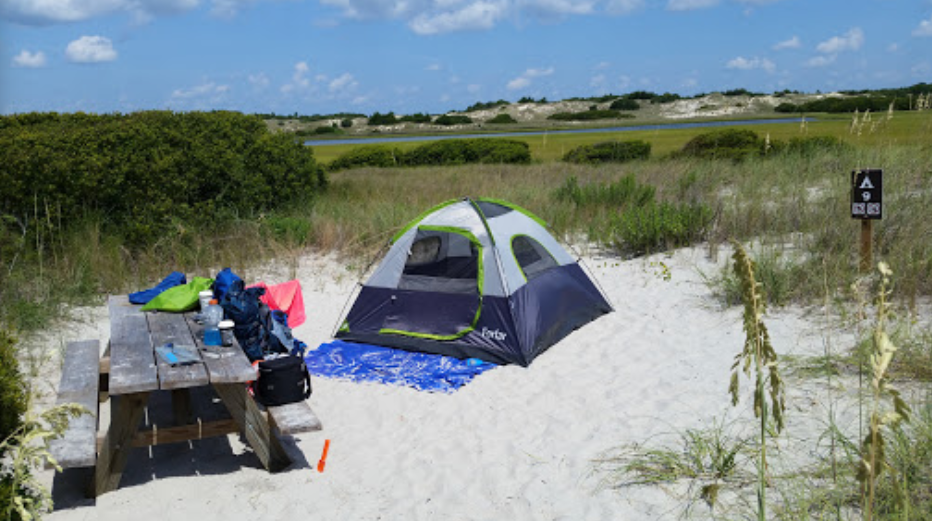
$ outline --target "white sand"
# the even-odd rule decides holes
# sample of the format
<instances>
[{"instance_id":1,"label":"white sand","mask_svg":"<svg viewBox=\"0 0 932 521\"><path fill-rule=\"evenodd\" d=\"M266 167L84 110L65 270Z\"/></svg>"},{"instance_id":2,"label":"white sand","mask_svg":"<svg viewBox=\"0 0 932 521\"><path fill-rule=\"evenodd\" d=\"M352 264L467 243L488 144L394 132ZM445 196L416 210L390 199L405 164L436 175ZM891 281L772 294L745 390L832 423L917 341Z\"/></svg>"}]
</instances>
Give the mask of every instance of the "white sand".
<instances>
[{"instance_id":1,"label":"white sand","mask_svg":"<svg viewBox=\"0 0 932 521\"><path fill-rule=\"evenodd\" d=\"M491 370L453 394L434 394L403 388L314 378L311 405L325 426L323 431L289 438L284 445L297 462L283 473L268 474L236 435L158 448L134 450L119 490L92 501L81 498L77 482L87 475L72 471L54 480L59 509L47 517L51 520L199 519L450 520L540 520L673 519L685 506L659 488L613 488L600 485L604 477L593 461L618 446L709 425L717 419L747 415L748 403L732 409L727 391L731 364L744 339L739 308L720 309L698 271L713 275L727 259L723 253L715 264L701 248L628 261L594 255L584 259L617 310L576 331L537 359L530 368L502 367ZM333 259L310 256L302 259L295 270L303 286L308 321L294 333L313 347L328 340L356 278ZM780 311L765 317L775 346L781 354L823 354L823 338L812 318L795 311ZM92 320L80 327L63 329L53 343L95 335L106 343L108 323L103 307L87 311ZM246 280L286 281L295 268L273 267L245 275ZM812 412L812 399L802 392L790 394L790 413ZM315 468L326 438L332 441L324 474ZM661 262L668 266L671 280L663 280Z\"/></svg>"}]
</instances>

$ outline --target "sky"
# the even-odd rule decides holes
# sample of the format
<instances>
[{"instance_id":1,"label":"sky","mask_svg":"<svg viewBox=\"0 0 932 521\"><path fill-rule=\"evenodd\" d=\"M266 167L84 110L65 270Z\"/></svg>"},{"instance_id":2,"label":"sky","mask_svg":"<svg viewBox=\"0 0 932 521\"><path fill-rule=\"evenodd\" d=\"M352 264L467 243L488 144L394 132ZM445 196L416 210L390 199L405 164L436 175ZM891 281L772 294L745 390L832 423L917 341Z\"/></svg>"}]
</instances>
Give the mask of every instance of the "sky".
<instances>
[{"instance_id":1,"label":"sky","mask_svg":"<svg viewBox=\"0 0 932 521\"><path fill-rule=\"evenodd\" d=\"M397 114L438 113L464 109L473 103L526 98L556 100L644 90L689 95L740 88L766 93L787 89L808 92L899 87L932 81L932 0L0 0L0 114L40 111L112 113L145 110L234 110L248 113L313 114L393 112Z\"/></svg>"}]
</instances>

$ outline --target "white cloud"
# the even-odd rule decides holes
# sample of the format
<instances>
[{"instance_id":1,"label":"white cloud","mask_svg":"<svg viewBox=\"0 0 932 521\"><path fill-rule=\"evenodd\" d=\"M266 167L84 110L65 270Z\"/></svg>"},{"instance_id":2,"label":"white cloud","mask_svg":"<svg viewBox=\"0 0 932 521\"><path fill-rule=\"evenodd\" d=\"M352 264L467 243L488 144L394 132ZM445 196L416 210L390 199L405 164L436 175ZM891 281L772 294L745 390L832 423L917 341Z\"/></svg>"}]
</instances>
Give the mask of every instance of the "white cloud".
<instances>
[{"instance_id":1,"label":"white cloud","mask_svg":"<svg viewBox=\"0 0 932 521\"><path fill-rule=\"evenodd\" d=\"M864 43L864 33L860 28L856 27L850 30L845 34L841 36L835 36L825 41L818 44L816 50L825 54L833 54L845 51L854 51L859 49Z\"/></svg>"},{"instance_id":2,"label":"white cloud","mask_svg":"<svg viewBox=\"0 0 932 521\"><path fill-rule=\"evenodd\" d=\"M552 15L575 14L591 14L594 10L594 0L526 0L519 5L533 13L545 16Z\"/></svg>"},{"instance_id":3,"label":"white cloud","mask_svg":"<svg viewBox=\"0 0 932 521\"><path fill-rule=\"evenodd\" d=\"M773 46L773 50L796 49L801 48L801 42L798 36L794 35L792 38L779 42Z\"/></svg>"},{"instance_id":4,"label":"white cloud","mask_svg":"<svg viewBox=\"0 0 932 521\"><path fill-rule=\"evenodd\" d=\"M532 78L547 76L554 74L554 69L555 68L551 67L546 69L529 69L525 72L525 76Z\"/></svg>"},{"instance_id":5,"label":"white cloud","mask_svg":"<svg viewBox=\"0 0 932 521\"><path fill-rule=\"evenodd\" d=\"M932 36L932 16L930 19L921 21L916 29L912 33L913 36L922 37L928 37Z\"/></svg>"},{"instance_id":6,"label":"white cloud","mask_svg":"<svg viewBox=\"0 0 932 521\"><path fill-rule=\"evenodd\" d=\"M925 62L921 62L912 67L911 70L912 75L918 77L925 77L929 75L932 70L932 65L927 61Z\"/></svg>"},{"instance_id":7,"label":"white cloud","mask_svg":"<svg viewBox=\"0 0 932 521\"><path fill-rule=\"evenodd\" d=\"M601 89L605 87L606 81L606 76L603 74L599 74L592 77L589 83L590 87L594 89Z\"/></svg>"},{"instance_id":8,"label":"white cloud","mask_svg":"<svg viewBox=\"0 0 932 521\"><path fill-rule=\"evenodd\" d=\"M828 56L817 56L812 58L806 62L806 66L811 67L823 67L828 65L834 62L836 58L836 55L830 55Z\"/></svg>"},{"instance_id":9,"label":"white cloud","mask_svg":"<svg viewBox=\"0 0 932 521\"><path fill-rule=\"evenodd\" d=\"M210 11L211 14L217 17L224 18L232 18L244 7L256 2L256 0L212 0L212 7Z\"/></svg>"},{"instance_id":10,"label":"white cloud","mask_svg":"<svg viewBox=\"0 0 932 521\"><path fill-rule=\"evenodd\" d=\"M291 82L286 84L281 87L281 92L286 93L298 90L307 89L310 85L310 81L307 77L310 71L310 69L307 63L302 61L295 64Z\"/></svg>"},{"instance_id":11,"label":"white cloud","mask_svg":"<svg viewBox=\"0 0 932 521\"><path fill-rule=\"evenodd\" d=\"M720 0L668 0L667 6L667 10L672 11L685 11L702 9L712 7L718 4Z\"/></svg>"},{"instance_id":12,"label":"white cloud","mask_svg":"<svg viewBox=\"0 0 932 521\"><path fill-rule=\"evenodd\" d=\"M77 63L95 63L113 61L117 59L117 53L109 39L101 36L81 36L83 37L69 43L65 52L67 58L71 61Z\"/></svg>"},{"instance_id":13,"label":"white cloud","mask_svg":"<svg viewBox=\"0 0 932 521\"><path fill-rule=\"evenodd\" d=\"M213 82L209 82L187 89L178 89L174 90L171 96L173 100L185 100L197 98L215 98L224 94L230 90L229 85L219 85Z\"/></svg>"},{"instance_id":14,"label":"white cloud","mask_svg":"<svg viewBox=\"0 0 932 521\"><path fill-rule=\"evenodd\" d=\"M552 75L555 71L553 67L551 67L544 69L528 69L520 76L510 81L506 84L506 88L510 90L519 90L528 87L532 83L531 79Z\"/></svg>"},{"instance_id":15,"label":"white cloud","mask_svg":"<svg viewBox=\"0 0 932 521\"><path fill-rule=\"evenodd\" d=\"M26 68L40 68L46 66L46 57L44 53L40 51L34 52L35 53L23 49L20 53L13 58L13 65L17 67Z\"/></svg>"},{"instance_id":16,"label":"white cloud","mask_svg":"<svg viewBox=\"0 0 932 521\"><path fill-rule=\"evenodd\" d=\"M328 88L330 92L344 91L353 89L357 87L358 83L350 73L345 73L330 82Z\"/></svg>"},{"instance_id":17,"label":"white cloud","mask_svg":"<svg viewBox=\"0 0 932 521\"><path fill-rule=\"evenodd\" d=\"M475 94L481 91L481 85L477 84L471 84L467 85L467 91L471 94Z\"/></svg>"},{"instance_id":18,"label":"white cloud","mask_svg":"<svg viewBox=\"0 0 932 521\"><path fill-rule=\"evenodd\" d=\"M593 68L596 70L607 70L611 66L610 62L606 61L603 61L599 63Z\"/></svg>"},{"instance_id":19,"label":"white cloud","mask_svg":"<svg viewBox=\"0 0 932 521\"><path fill-rule=\"evenodd\" d=\"M491 29L499 20L505 16L507 4L503 2L498 3L480 0L454 11L422 13L413 18L408 25L415 33L422 35L429 35L468 30L484 30Z\"/></svg>"},{"instance_id":20,"label":"white cloud","mask_svg":"<svg viewBox=\"0 0 932 521\"><path fill-rule=\"evenodd\" d=\"M632 13L645 7L645 0L609 0L605 7L606 12L615 15L623 15Z\"/></svg>"},{"instance_id":21,"label":"white cloud","mask_svg":"<svg viewBox=\"0 0 932 521\"><path fill-rule=\"evenodd\" d=\"M900 46L896 43L892 43L888 45L887 50L887 51L892 53L898 51Z\"/></svg>"},{"instance_id":22,"label":"white cloud","mask_svg":"<svg viewBox=\"0 0 932 521\"><path fill-rule=\"evenodd\" d=\"M505 20L521 20L527 18L549 21L558 20L563 17L596 14L600 6L609 14L626 14L647 6L647 0L318 0L321 4L334 8L345 18L366 20L379 19L401 20L415 33L421 35L432 35L463 31L486 31ZM259 0L235 0L242 2Z\"/></svg>"},{"instance_id":23,"label":"white cloud","mask_svg":"<svg viewBox=\"0 0 932 521\"><path fill-rule=\"evenodd\" d=\"M199 5L200 0L3 0L0 4L0 18L32 25L45 25L59 23L71 23L114 14L123 13L130 14L138 20L146 21L154 16L190 11Z\"/></svg>"},{"instance_id":24,"label":"white cloud","mask_svg":"<svg viewBox=\"0 0 932 521\"><path fill-rule=\"evenodd\" d=\"M726 68L730 69L745 70L749 70L762 69L769 73L773 73L776 68L775 64L768 59L755 57L749 59L739 56L727 62Z\"/></svg>"},{"instance_id":25,"label":"white cloud","mask_svg":"<svg viewBox=\"0 0 932 521\"><path fill-rule=\"evenodd\" d=\"M439 71L442 69L440 64L435 63L428 65L425 69L425 70L430 71Z\"/></svg>"},{"instance_id":26,"label":"white cloud","mask_svg":"<svg viewBox=\"0 0 932 521\"><path fill-rule=\"evenodd\" d=\"M269 79L265 73L260 73L256 75L249 75L248 80L251 85L257 89L264 89L268 87L270 83Z\"/></svg>"},{"instance_id":27,"label":"white cloud","mask_svg":"<svg viewBox=\"0 0 932 521\"><path fill-rule=\"evenodd\" d=\"M519 77L510 81L506 84L506 88L510 90L517 90L525 88L531 84L530 80L525 77Z\"/></svg>"}]
</instances>

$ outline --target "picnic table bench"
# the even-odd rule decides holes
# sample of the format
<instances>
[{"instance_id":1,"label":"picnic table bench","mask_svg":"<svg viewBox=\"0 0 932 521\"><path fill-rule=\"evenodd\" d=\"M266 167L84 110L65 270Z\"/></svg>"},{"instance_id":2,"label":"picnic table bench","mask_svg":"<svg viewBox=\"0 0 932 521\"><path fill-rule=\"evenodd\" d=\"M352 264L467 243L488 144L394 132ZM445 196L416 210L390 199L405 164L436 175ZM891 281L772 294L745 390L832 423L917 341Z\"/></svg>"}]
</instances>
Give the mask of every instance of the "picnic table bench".
<instances>
[{"instance_id":1,"label":"picnic table bench","mask_svg":"<svg viewBox=\"0 0 932 521\"><path fill-rule=\"evenodd\" d=\"M111 296L108 302L111 334L110 343L103 357L99 357L99 341L93 340L67 343L58 399L58 403L73 402L86 406L94 415L82 416L72 421L65 435L51 444L50 450L63 468L96 467L88 495L96 496L118 488L131 449L236 433L242 433L264 467L271 472L281 471L292 463L282 446L278 436L321 430L322 425L306 401L266 408L259 405L247 391L246 382L255 379L256 371L235 341L232 347L204 346L203 341L203 326L195 321L192 313L144 313L125 296ZM171 392L173 426L139 429L151 393ZM190 390L211 388L226 408L229 418L203 421L192 412ZM196 346L201 362L185 365L172 365L160 360L154 348L170 342L176 345ZM111 415L109 426L98 435L98 402L110 399Z\"/></svg>"}]
</instances>

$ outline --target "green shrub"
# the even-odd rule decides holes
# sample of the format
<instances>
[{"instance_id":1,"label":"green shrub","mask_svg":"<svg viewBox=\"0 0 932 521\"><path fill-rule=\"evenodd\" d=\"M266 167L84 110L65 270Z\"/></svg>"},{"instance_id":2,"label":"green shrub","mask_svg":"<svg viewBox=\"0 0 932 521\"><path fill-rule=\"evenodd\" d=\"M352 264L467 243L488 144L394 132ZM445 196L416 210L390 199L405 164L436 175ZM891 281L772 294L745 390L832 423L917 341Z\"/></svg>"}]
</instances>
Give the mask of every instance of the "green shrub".
<instances>
[{"instance_id":1,"label":"green shrub","mask_svg":"<svg viewBox=\"0 0 932 521\"><path fill-rule=\"evenodd\" d=\"M658 96L656 93L648 91L634 91L622 97L629 99L636 100L651 100Z\"/></svg>"},{"instance_id":2,"label":"green shrub","mask_svg":"<svg viewBox=\"0 0 932 521\"><path fill-rule=\"evenodd\" d=\"M316 135L334 135L343 134L343 132L340 128L328 125L320 126L315 128L313 132Z\"/></svg>"},{"instance_id":3,"label":"green shrub","mask_svg":"<svg viewBox=\"0 0 932 521\"><path fill-rule=\"evenodd\" d=\"M486 123L493 124L514 124L518 122L510 114L506 113L501 113L486 121Z\"/></svg>"},{"instance_id":4,"label":"green shrub","mask_svg":"<svg viewBox=\"0 0 932 521\"><path fill-rule=\"evenodd\" d=\"M429 114L421 113L414 113L416 114L406 115L399 119L403 122L422 123L431 123L431 117Z\"/></svg>"},{"instance_id":5,"label":"green shrub","mask_svg":"<svg viewBox=\"0 0 932 521\"><path fill-rule=\"evenodd\" d=\"M350 128L353 126L353 120L348 118L344 118L346 119L341 120L340 126L345 129Z\"/></svg>"},{"instance_id":6,"label":"green shrub","mask_svg":"<svg viewBox=\"0 0 932 521\"><path fill-rule=\"evenodd\" d=\"M619 98L612 102L608 109L615 110L627 110L631 111L640 109L640 105L637 100L630 98Z\"/></svg>"},{"instance_id":7,"label":"green shrub","mask_svg":"<svg viewBox=\"0 0 932 521\"><path fill-rule=\"evenodd\" d=\"M380 145L367 145L354 148L338 157L329 164L329 169L332 171L363 167L392 167L398 165L398 159L401 154L399 150Z\"/></svg>"},{"instance_id":8,"label":"green shrub","mask_svg":"<svg viewBox=\"0 0 932 521\"><path fill-rule=\"evenodd\" d=\"M475 139L451 139L435 141L425 144L405 153L400 162L405 166L444 165L455 165L471 163L498 163L529 164L531 158L528 144L521 141L493 138L479 138Z\"/></svg>"},{"instance_id":9,"label":"green shrub","mask_svg":"<svg viewBox=\"0 0 932 521\"><path fill-rule=\"evenodd\" d=\"M668 103L682 99L680 95L673 93L663 93L665 94L654 96L656 97L651 98L651 103L654 104L655 103L664 104Z\"/></svg>"},{"instance_id":10,"label":"green shrub","mask_svg":"<svg viewBox=\"0 0 932 521\"><path fill-rule=\"evenodd\" d=\"M18 360L14 338L6 329L0 328L0 444L6 442L22 425L27 406L27 399L24 382L18 368ZM5 518L7 510L13 499L13 494L11 476L7 473L11 470L0 467L0 518ZM0 445L0 461L5 461L4 454L6 445ZM21 495L26 491L18 490L15 495ZM14 519L19 519L14 512Z\"/></svg>"},{"instance_id":11,"label":"green shrub","mask_svg":"<svg viewBox=\"0 0 932 521\"><path fill-rule=\"evenodd\" d=\"M564 112L559 112L548 116L547 120L566 121L587 121L603 119L622 119L633 118L634 116L630 114L624 114L614 110L589 110L587 111L574 113Z\"/></svg>"},{"instance_id":12,"label":"green shrub","mask_svg":"<svg viewBox=\"0 0 932 521\"><path fill-rule=\"evenodd\" d=\"M490 109L500 106L506 106L510 104L508 101L499 99L501 100L490 102L478 102L468 107L464 112L471 112Z\"/></svg>"},{"instance_id":13,"label":"green shrub","mask_svg":"<svg viewBox=\"0 0 932 521\"><path fill-rule=\"evenodd\" d=\"M27 400L24 382L19 370L17 351L15 345L15 338L6 329L0 328L0 442L6 439L22 425L22 415L26 412Z\"/></svg>"},{"instance_id":14,"label":"green shrub","mask_svg":"<svg viewBox=\"0 0 932 521\"><path fill-rule=\"evenodd\" d=\"M667 203L650 203L642 206L632 206L620 213L613 223L612 232L615 247L622 252L637 255L686 246L703 239L707 229L713 218L713 213L706 205L696 204L675 205Z\"/></svg>"},{"instance_id":15,"label":"green shrub","mask_svg":"<svg viewBox=\"0 0 932 521\"><path fill-rule=\"evenodd\" d=\"M472 119L467 116L463 115L445 115L438 116L433 122L433 124L447 126L469 124L473 123Z\"/></svg>"},{"instance_id":16,"label":"green shrub","mask_svg":"<svg viewBox=\"0 0 932 521\"><path fill-rule=\"evenodd\" d=\"M211 223L234 212L245 214L271 209L298 199L307 199L327 184L322 170L317 166L311 149L296 142L290 133L271 133L260 118L231 112L208 112L174 113L166 111L150 111L124 115L54 114L43 117L6 116L5 128L0 131L0 213L26 223L39 211L46 222L56 226L78 221L88 214L106 215L108 230L123 235L130 246L146 245L181 223Z\"/></svg>"},{"instance_id":17,"label":"green shrub","mask_svg":"<svg viewBox=\"0 0 932 521\"><path fill-rule=\"evenodd\" d=\"M571 150L564 155L563 161L575 163L625 162L638 159L649 159L652 145L643 141L610 141L589 145L584 145Z\"/></svg>"},{"instance_id":18,"label":"green shrub","mask_svg":"<svg viewBox=\"0 0 932 521\"><path fill-rule=\"evenodd\" d=\"M711 158L740 160L749 156L758 155L763 151L764 142L754 131L738 129L723 129L697 135L683 146L679 154L685 156L704 158Z\"/></svg>"},{"instance_id":19,"label":"green shrub","mask_svg":"<svg viewBox=\"0 0 932 521\"><path fill-rule=\"evenodd\" d=\"M393 112L388 113L383 115L378 112L374 112L369 118L367 124L370 126L393 125L398 123L399 121Z\"/></svg>"}]
</instances>

